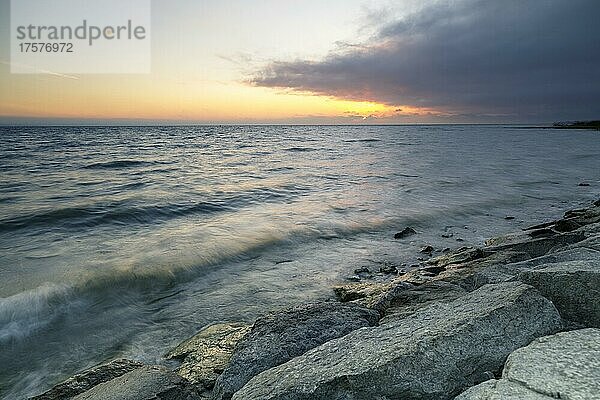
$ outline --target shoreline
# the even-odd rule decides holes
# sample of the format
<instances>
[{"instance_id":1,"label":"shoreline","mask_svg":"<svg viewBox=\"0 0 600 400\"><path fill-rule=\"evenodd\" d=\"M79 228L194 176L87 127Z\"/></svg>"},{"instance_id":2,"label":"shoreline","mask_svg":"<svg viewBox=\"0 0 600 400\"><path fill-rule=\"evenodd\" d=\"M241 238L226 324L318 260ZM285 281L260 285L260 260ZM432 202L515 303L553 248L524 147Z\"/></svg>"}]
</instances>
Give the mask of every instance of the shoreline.
<instances>
[{"instance_id":1,"label":"shoreline","mask_svg":"<svg viewBox=\"0 0 600 400\"><path fill-rule=\"evenodd\" d=\"M145 366L132 360L116 360L83 372L32 399L95 399L108 398L147 399L166 393L174 399L275 399L386 398L477 399L504 391L520 398L552 398L536 389L539 380L532 371L525 371L527 385L517 385L509 376L509 361L539 345L537 339L548 336L547 342L597 343L600 314L597 293L600 280L600 199L587 208L567 211L563 218L490 239L481 247L462 247L434 257L431 245L420 250L425 259L419 267L405 272L390 268L376 272L358 267L353 282L332 287L338 300L306 304L274 312L259 318L252 326L241 323L218 324L207 327L165 354L165 359L178 364L173 371L163 366ZM588 383L575 388L568 378L560 378L562 369L591 355L573 350L563 367L551 364L543 355L554 350L550 348L540 356L541 365L559 371L556 380L546 383L559 393L593 393L597 388ZM600 373L599 364L585 363L576 373L583 376ZM415 234L407 227L396 235L398 241Z\"/></svg>"}]
</instances>

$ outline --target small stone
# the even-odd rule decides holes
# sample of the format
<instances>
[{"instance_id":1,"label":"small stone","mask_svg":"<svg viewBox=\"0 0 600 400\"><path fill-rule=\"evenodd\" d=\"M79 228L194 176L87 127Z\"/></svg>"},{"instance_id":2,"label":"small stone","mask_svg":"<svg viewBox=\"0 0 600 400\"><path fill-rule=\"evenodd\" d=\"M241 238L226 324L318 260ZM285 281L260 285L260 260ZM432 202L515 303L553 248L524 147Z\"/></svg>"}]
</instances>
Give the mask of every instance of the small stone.
<instances>
[{"instance_id":1,"label":"small stone","mask_svg":"<svg viewBox=\"0 0 600 400\"><path fill-rule=\"evenodd\" d=\"M418 233L411 227L407 227L402 230L402 231L397 233L394 235L394 239L400 239L413 235Z\"/></svg>"},{"instance_id":2,"label":"small stone","mask_svg":"<svg viewBox=\"0 0 600 400\"><path fill-rule=\"evenodd\" d=\"M365 266L358 268L354 270L354 273L357 274L366 274L370 273L370 269Z\"/></svg>"},{"instance_id":3,"label":"small stone","mask_svg":"<svg viewBox=\"0 0 600 400\"><path fill-rule=\"evenodd\" d=\"M503 219L508 220L513 220L516 218L513 216L507 216Z\"/></svg>"},{"instance_id":4,"label":"small stone","mask_svg":"<svg viewBox=\"0 0 600 400\"><path fill-rule=\"evenodd\" d=\"M589 187L590 185L590 184L586 182L582 182L578 184L578 186L583 187Z\"/></svg>"},{"instance_id":5,"label":"small stone","mask_svg":"<svg viewBox=\"0 0 600 400\"><path fill-rule=\"evenodd\" d=\"M425 245L427 246L422 247L419 252L422 253L429 253L429 254L433 252L434 250L433 246L429 245Z\"/></svg>"},{"instance_id":6,"label":"small stone","mask_svg":"<svg viewBox=\"0 0 600 400\"><path fill-rule=\"evenodd\" d=\"M379 271L382 273L389 274L396 274L398 271L396 266L391 264L381 266Z\"/></svg>"},{"instance_id":7,"label":"small stone","mask_svg":"<svg viewBox=\"0 0 600 400\"><path fill-rule=\"evenodd\" d=\"M440 235L444 238L450 238L454 236L454 234L452 233L447 233Z\"/></svg>"}]
</instances>

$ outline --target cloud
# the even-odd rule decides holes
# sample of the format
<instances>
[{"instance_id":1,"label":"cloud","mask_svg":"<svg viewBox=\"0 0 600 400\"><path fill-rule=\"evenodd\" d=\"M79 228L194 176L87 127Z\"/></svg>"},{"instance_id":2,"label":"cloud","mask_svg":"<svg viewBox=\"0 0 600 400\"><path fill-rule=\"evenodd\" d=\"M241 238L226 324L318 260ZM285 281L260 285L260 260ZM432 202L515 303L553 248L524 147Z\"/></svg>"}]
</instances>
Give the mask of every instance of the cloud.
<instances>
[{"instance_id":1,"label":"cloud","mask_svg":"<svg viewBox=\"0 0 600 400\"><path fill-rule=\"evenodd\" d=\"M381 102L399 108L410 107L437 110L442 114L461 119L486 120L542 121L559 119L594 118L600 116L600 25L596 22L600 10L600 2L596 0L502 0L461 0L430 3L415 13L393 21L382 18L372 38L365 43L339 46L321 61L274 61L249 76L248 82L257 86L287 89L353 100Z\"/></svg>"}]
</instances>

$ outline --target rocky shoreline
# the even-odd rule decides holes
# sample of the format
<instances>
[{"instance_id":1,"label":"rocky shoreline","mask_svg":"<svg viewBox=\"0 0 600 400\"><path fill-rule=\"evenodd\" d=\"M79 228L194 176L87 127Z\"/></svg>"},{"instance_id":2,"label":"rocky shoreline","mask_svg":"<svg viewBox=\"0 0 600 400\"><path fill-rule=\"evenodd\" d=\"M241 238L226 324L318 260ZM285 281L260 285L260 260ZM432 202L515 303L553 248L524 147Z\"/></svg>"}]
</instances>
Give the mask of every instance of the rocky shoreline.
<instances>
[{"instance_id":1,"label":"rocky shoreline","mask_svg":"<svg viewBox=\"0 0 600 400\"><path fill-rule=\"evenodd\" d=\"M600 399L600 204L599 200L588 208L567 211L562 219L528 228L520 232L491 239L482 247L464 247L433 257L433 247L427 246L420 251L426 259L419 267L406 272L391 267L374 273L365 268L356 269L353 282L333 288L338 300L299 305L260 317L253 325L234 323L209 326L167 353L165 359L177 360L179 364L174 370L123 359L116 360L79 373L32 400L72 399L151 399L276 400L325 399L330 400L455 399L459 400L492 399ZM395 235L398 240L417 233L408 227Z\"/></svg>"}]
</instances>

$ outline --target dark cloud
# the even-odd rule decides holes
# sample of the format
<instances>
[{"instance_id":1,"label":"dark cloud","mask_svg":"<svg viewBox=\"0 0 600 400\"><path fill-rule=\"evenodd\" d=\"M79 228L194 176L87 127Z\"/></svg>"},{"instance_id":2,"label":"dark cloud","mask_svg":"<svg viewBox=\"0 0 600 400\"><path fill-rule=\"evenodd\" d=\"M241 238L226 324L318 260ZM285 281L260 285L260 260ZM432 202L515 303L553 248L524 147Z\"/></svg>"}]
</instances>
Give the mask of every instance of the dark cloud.
<instances>
[{"instance_id":1,"label":"dark cloud","mask_svg":"<svg viewBox=\"0 0 600 400\"><path fill-rule=\"evenodd\" d=\"M347 46L317 62L299 60L273 62L250 78L251 83L258 86L284 88L349 99L378 101L393 105L403 105L432 108L474 119L489 117L518 121L591 118L600 116L600 22L600 1L596 0L467 0L438 2L408 17L380 26L374 38L359 46Z\"/></svg>"}]
</instances>

